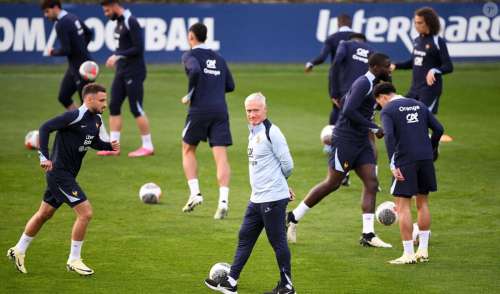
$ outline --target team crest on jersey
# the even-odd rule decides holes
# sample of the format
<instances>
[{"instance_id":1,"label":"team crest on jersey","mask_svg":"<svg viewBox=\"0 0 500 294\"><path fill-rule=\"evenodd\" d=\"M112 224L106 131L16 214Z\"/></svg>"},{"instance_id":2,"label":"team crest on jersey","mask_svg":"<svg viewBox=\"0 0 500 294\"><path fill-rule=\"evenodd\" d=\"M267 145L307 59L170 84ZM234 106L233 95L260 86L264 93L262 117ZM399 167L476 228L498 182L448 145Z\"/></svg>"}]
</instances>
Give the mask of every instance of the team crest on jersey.
<instances>
[{"instance_id":1,"label":"team crest on jersey","mask_svg":"<svg viewBox=\"0 0 500 294\"><path fill-rule=\"evenodd\" d=\"M259 144L260 142L260 136L259 134L256 138L256 143Z\"/></svg>"},{"instance_id":2,"label":"team crest on jersey","mask_svg":"<svg viewBox=\"0 0 500 294\"><path fill-rule=\"evenodd\" d=\"M432 48L431 47L431 45L430 44L426 44L425 48L428 49Z\"/></svg>"},{"instance_id":3,"label":"team crest on jersey","mask_svg":"<svg viewBox=\"0 0 500 294\"><path fill-rule=\"evenodd\" d=\"M76 197L78 196L78 191L72 191L72 195Z\"/></svg>"},{"instance_id":4,"label":"team crest on jersey","mask_svg":"<svg viewBox=\"0 0 500 294\"><path fill-rule=\"evenodd\" d=\"M347 169L349 166L348 162L346 160L343 165L344 169Z\"/></svg>"}]
</instances>

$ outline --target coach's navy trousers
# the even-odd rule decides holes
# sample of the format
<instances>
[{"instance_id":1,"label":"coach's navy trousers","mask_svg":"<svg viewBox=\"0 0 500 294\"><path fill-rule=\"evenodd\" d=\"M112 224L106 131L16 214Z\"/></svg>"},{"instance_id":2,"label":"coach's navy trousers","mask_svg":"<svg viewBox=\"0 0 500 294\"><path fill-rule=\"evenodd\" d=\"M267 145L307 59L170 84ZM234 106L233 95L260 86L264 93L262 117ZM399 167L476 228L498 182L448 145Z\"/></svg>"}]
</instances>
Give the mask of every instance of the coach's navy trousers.
<instances>
[{"instance_id":1,"label":"coach's navy trousers","mask_svg":"<svg viewBox=\"0 0 500 294\"><path fill-rule=\"evenodd\" d=\"M286 213L286 209L289 199L288 198L277 201L262 203L257 203L249 202L239 233L239 240L238 245L232 266L229 275L237 281L243 268L247 261L258 238L263 228L265 229L268 239L275 252L277 262L279 267L281 283L282 285L291 284L291 257L286 236L286 222L285 217Z\"/></svg>"}]
</instances>

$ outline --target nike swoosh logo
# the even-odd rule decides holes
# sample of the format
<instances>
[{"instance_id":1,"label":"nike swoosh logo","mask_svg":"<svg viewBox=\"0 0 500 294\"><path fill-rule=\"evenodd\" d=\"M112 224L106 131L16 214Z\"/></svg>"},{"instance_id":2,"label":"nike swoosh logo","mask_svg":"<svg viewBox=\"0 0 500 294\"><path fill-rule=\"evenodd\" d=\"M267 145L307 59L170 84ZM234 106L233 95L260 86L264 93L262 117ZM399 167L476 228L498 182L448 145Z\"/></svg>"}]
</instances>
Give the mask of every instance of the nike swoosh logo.
<instances>
[{"instance_id":1,"label":"nike swoosh logo","mask_svg":"<svg viewBox=\"0 0 500 294\"><path fill-rule=\"evenodd\" d=\"M81 125L81 128L85 128L87 126L85 125Z\"/></svg>"},{"instance_id":2,"label":"nike swoosh logo","mask_svg":"<svg viewBox=\"0 0 500 294\"><path fill-rule=\"evenodd\" d=\"M88 270L75 267L71 266L75 271L75 269L78 270L86 272L91 272L91 270Z\"/></svg>"}]
</instances>

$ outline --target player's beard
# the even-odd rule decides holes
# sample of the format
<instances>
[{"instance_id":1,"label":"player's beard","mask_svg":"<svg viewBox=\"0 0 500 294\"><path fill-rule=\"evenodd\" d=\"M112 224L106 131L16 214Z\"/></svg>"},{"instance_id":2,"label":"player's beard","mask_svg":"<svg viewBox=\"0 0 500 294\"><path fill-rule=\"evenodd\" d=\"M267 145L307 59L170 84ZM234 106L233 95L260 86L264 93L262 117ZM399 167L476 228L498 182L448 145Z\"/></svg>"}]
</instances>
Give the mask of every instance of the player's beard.
<instances>
[{"instance_id":1,"label":"player's beard","mask_svg":"<svg viewBox=\"0 0 500 294\"><path fill-rule=\"evenodd\" d=\"M109 17L110 20L114 21L118 19L118 15L116 13L112 13Z\"/></svg>"}]
</instances>

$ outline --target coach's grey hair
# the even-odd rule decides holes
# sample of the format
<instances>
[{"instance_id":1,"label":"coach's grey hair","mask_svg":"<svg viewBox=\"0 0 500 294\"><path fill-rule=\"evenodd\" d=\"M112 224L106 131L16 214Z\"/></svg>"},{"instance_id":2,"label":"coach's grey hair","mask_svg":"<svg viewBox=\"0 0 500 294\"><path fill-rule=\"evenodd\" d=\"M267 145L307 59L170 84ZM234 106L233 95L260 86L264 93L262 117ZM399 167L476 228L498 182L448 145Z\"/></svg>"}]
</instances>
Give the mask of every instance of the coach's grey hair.
<instances>
[{"instance_id":1,"label":"coach's grey hair","mask_svg":"<svg viewBox=\"0 0 500 294\"><path fill-rule=\"evenodd\" d=\"M266 105L266 97L260 92L255 92L246 97L245 102L244 101L245 105L250 101L252 101L254 100L262 102L265 107Z\"/></svg>"}]
</instances>

